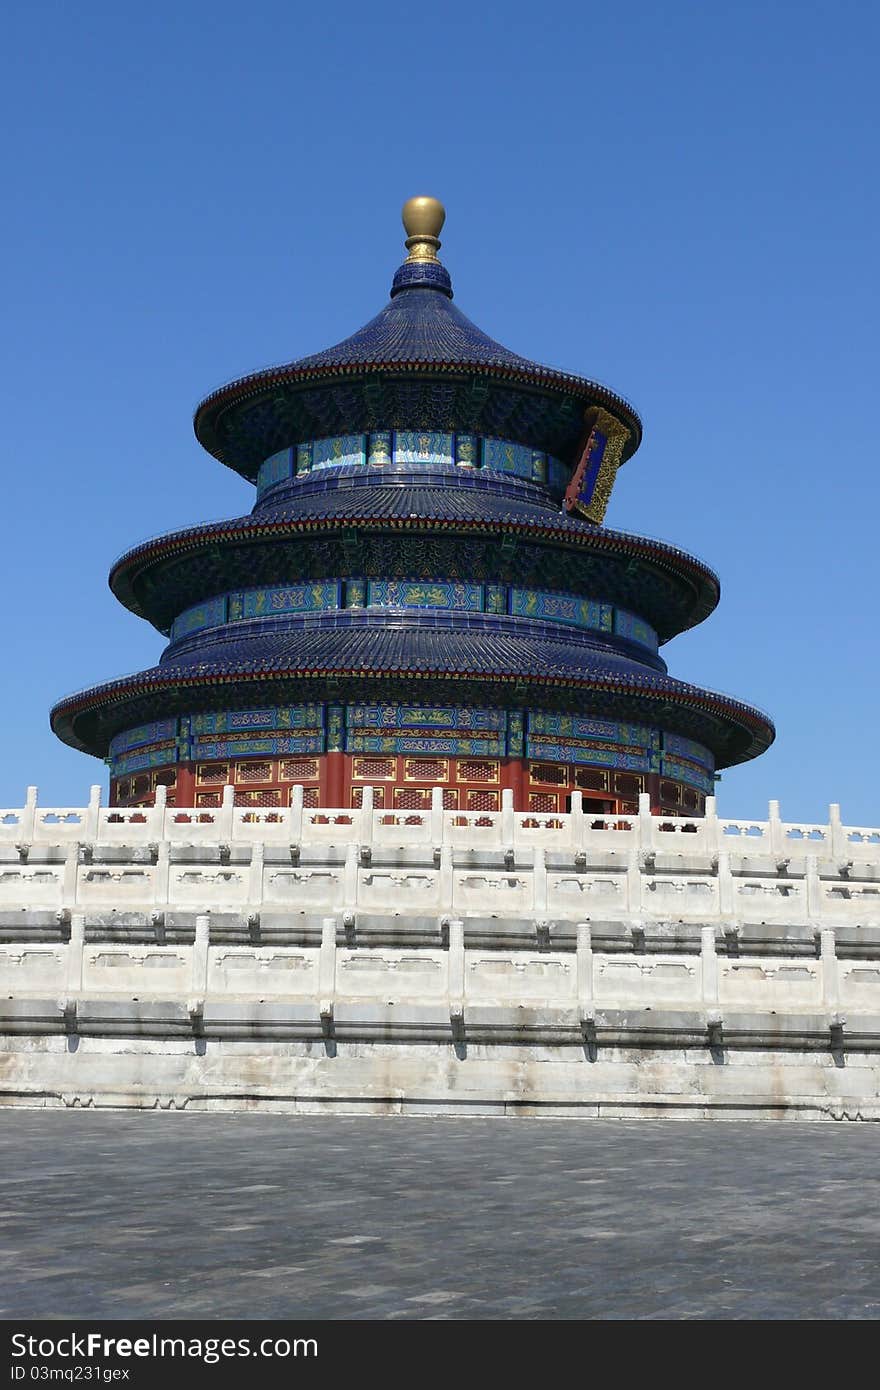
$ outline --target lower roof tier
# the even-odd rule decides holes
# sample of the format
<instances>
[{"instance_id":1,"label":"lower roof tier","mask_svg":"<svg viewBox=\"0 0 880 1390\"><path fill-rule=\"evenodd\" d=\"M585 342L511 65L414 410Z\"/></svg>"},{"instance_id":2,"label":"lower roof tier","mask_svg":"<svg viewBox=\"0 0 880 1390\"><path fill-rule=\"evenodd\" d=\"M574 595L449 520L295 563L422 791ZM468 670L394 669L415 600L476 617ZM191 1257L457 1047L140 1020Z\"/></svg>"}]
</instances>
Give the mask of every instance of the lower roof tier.
<instances>
[{"instance_id":1,"label":"lower roof tier","mask_svg":"<svg viewBox=\"0 0 880 1390\"><path fill-rule=\"evenodd\" d=\"M428 809L439 787L445 809L500 811L503 790L513 792L515 810L566 811L577 791L594 812L635 814L638 794L646 791L656 812L703 813L705 796L714 792L715 774L711 752L694 741L649 726L545 712L396 703L319 703L184 715L154 721L127 730L112 740L109 759L111 804L150 805L162 787L171 806L219 806L225 785L232 785L236 806L279 807L292 804L298 783L305 806L359 807L370 784L375 807L395 810Z\"/></svg>"},{"instance_id":2,"label":"lower roof tier","mask_svg":"<svg viewBox=\"0 0 880 1390\"><path fill-rule=\"evenodd\" d=\"M439 475L398 473L380 484L360 470L338 470L332 479L316 476L298 485L296 495L275 506L260 505L251 515L189 528L144 542L124 555L111 570L110 586L122 603L166 633L177 616L194 605L230 590L329 578L368 576L411 579L445 577L572 590L588 597L595 595L643 617L664 641L703 620L717 605L721 586L707 565L671 545L579 521L549 505L541 491L521 482L455 477L455 487Z\"/></svg>"},{"instance_id":3,"label":"lower roof tier","mask_svg":"<svg viewBox=\"0 0 880 1390\"><path fill-rule=\"evenodd\" d=\"M145 721L194 711L288 704L303 700L432 700L460 706L528 707L652 723L698 741L710 749L719 768L748 760L764 751L775 737L772 722L758 710L725 696L695 687L591 643L553 634L538 637L479 629L422 628L415 624L393 624L371 630L365 645L363 628L299 627L241 638L235 636L175 656L150 669L71 696L58 703L50 714L53 731L70 745L104 758L114 735Z\"/></svg>"}]
</instances>

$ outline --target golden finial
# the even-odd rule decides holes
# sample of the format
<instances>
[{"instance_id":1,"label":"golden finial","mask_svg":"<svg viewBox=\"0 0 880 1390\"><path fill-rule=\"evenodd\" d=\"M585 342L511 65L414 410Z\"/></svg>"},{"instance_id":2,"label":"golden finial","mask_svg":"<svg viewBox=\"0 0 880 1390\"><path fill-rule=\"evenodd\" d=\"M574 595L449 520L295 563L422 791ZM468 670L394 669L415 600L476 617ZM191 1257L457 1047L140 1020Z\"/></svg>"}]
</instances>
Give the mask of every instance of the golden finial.
<instances>
[{"instance_id":1,"label":"golden finial","mask_svg":"<svg viewBox=\"0 0 880 1390\"><path fill-rule=\"evenodd\" d=\"M437 262L438 258L436 253L440 246L439 234L444 224L446 214L443 205L438 199L427 196L417 196L406 200L402 210L402 219L407 234L406 247L409 253L406 262Z\"/></svg>"}]
</instances>

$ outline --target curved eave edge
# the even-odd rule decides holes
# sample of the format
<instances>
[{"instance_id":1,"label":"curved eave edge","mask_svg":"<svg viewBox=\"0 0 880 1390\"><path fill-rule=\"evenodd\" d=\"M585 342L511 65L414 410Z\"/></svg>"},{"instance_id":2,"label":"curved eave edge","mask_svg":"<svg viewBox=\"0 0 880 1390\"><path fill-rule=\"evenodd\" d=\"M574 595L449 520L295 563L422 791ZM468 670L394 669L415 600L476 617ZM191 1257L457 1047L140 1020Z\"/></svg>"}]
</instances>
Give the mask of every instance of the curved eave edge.
<instances>
[{"instance_id":1,"label":"curved eave edge","mask_svg":"<svg viewBox=\"0 0 880 1390\"><path fill-rule=\"evenodd\" d=\"M720 596L720 581L712 570L684 552L625 536L621 533L599 529L584 534L550 526L537 526L524 522L437 520L429 518L385 518L349 516L337 518L252 524L236 529L219 523L219 529L193 528L145 542L122 556L113 567L108 578L109 587L118 601L136 615L152 621L144 611L134 591L134 585L144 570L165 559L173 559L196 550L203 544L245 543L254 540L277 539L286 533L296 535L318 530L357 528L381 532L391 530L420 530L473 531L515 533L551 543L568 543L588 548L592 546L644 559L684 579L692 586L695 596L695 611L687 625L675 632L686 631L703 621L716 609Z\"/></svg>"},{"instance_id":2,"label":"curved eave edge","mask_svg":"<svg viewBox=\"0 0 880 1390\"><path fill-rule=\"evenodd\" d=\"M300 369L293 365L277 367L237 379L219 388L199 404L194 414L193 427L198 442L218 460L252 481L257 472L232 462L218 436L221 416L231 408L254 400L281 385L297 385L343 377L352 378L373 376L377 373L434 375L477 375L528 386L581 400L586 404L599 402L622 414L632 430L632 440L628 442L623 461L631 458L641 444L643 429L639 414L627 400L600 383L547 368L531 372L503 366L469 361L390 361L378 360Z\"/></svg>"},{"instance_id":3,"label":"curved eave edge","mask_svg":"<svg viewBox=\"0 0 880 1390\"><path fill-rule=\"evenodd\" d=\"M500 673L487 674L439 669L414 671L405 667L382 669L363 666L349 669L341 667L249 670L154 679L125 678L83 691L59 701L50 712L50 727L62 741L79 750L103 757L76 735L74 724L78 715L161 691L247 683L285 682L322 679L444 681L493 685L596 691L640 700L657 706L676 705L731 723L750 736L752 744L733 758L722 755L721 768L750 760L765 751L775 740L775 726L762 711L708 691L652 691L637 684L609 679L585 679Z\"/></svg>"}]
</instances>

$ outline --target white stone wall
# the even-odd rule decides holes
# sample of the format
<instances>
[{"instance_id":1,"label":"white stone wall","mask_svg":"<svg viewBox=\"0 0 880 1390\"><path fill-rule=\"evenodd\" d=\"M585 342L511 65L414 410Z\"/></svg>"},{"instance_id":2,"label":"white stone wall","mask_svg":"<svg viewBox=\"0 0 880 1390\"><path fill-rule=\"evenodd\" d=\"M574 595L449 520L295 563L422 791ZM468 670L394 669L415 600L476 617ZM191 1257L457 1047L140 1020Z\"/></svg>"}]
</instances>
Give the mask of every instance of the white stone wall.
<instances>
[{"instance_id":1,"label":"white stone wall","mask_svg":"<svg viewBox=\"0 0 880 1390\"><path fill-rule=\"evenodd\" d=\"M374 812L368 788L362 810L303 810L301 792L289 810L234 808L230 787L219 809L102 809L96 787L87 808L41 808L32 790L23 808L0 812L0 1098L10 1103L245 1105L454 1109L459 1106L559 1113L880 1114L880 830L843 826L834 806L826 826L783 823L773 802L766 821L720 820L710 799L705 820L652 818L644 798L635 817L585 815L578 796L567 816L513 812L508 793L500 813L443 812L438 793L431 811Z\"/></svg>"}]
</instances>

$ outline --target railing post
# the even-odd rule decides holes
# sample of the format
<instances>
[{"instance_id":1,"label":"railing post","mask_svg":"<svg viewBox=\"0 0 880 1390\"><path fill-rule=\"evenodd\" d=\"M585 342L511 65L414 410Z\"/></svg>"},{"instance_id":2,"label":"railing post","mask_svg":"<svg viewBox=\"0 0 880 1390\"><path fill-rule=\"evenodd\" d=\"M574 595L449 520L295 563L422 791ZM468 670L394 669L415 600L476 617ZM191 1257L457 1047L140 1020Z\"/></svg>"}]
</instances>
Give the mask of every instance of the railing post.
<instances>
[{"instance_id":1,"label":"railing post","mask_svg":"<svg viewBox=\"0 0 880 1390\"><path fill-rule=\"evenodd\" d=\"M174 817L177 808L167 805L167 797L161 802L160 813L160 818L157 827L157 834L160 841L170 841L172 833L172 829Z\"/></svg>"},{"instance_id":2,"label":"railing post","mask_svg":"<svg viewBox=\"0 0 880 1390\"><path fill-rule=\"evenodd\" d=\"M735 911L733 878L731 867L730 853L722 850L718 855L718 864L717 868L718 886L719 914L724 919L733 919Z\"/></svg>"},{"instance_id":3,"label":"railing post","mask_svg":"<svg viewBox=\"0 0 880 1390\"><path fill-rule=\"evenodd\" d=\"M262 902L263 892L263 878L265 847L263 841L255 841L251 848L251 860L249 870L249 881L248 902L258 910Z\"/></svg>"},{"instance_id":4,"label":"railing post","mask_svg":"<svg viewBox=\"0 0 880 1390\"><path fill-rule=\"evenodd\" d=\"M536 912L541 912L547 909L548 894L545 849L540 846L536 846L533 852L534 856L533 865L533 907Z\"/></svg>"},{"instance_id":5,"label":"railing post","mask_svg":"<svg viewBox=\"0 0 880 1390\"><path fill-rule=\"evenodd\" d=\"M67 965L67 992L69 996L78 996L82 991L85 918L83 913L72 913L71 918Z\"/></svg>"},{"instance_id":6,"label":"railing post","mask_svg":"<svg viewBox=\"0 0 880 1390\"><path fill-rule=\"evenodd\" d=\"M820 955L822 970L822 1001L824 1006L831 1010L836 1010L839 1006L839 965L836 953L836 943L834 930L829 929L822 929L819 934L820 938Z\"/></svg>"},{"instance_id":7,"label":"railing post","mask_svg":"<svg viewBox=\"0 0 880 1390\"><path fill-rule=\"evenodd\" d=\"M770 849L771 853L778 858L783 857L786 849L786 845L782 823L780 817L780 806L778 800L770 800L768 810Z\"/></svg>"},{"instance_id":8,"label":"railing post","mask_svg":"<svg viewBox=\"0 0 880 1390\"><path fill-rule=\"evenodd\" d=\"M96 841L98 836L99 816L101 800L101 785L93 784L90 789L90 793L83 838L92 842Z\"/></svg>"},{"instance_id":9,"label":"railing post","mask_svg":"<svg viewBox=\"0 0 880 1390\"><path fill-rule=\"evenodd\" d=\"M817 856L814 854L806 856L806 868L805 877L806 881L807 913L808 919L815 922L821 921L823 910Z\"/></svg>"},{"instance_id":10,"label":"railing post","mask_svg":"<svg viewBox=\"0 0 880 1390\"><path fill-rule=\"evenodd\" d=\"M358 891L358 877L360 866L360 855L354 840L350 840L345 849L345 865L342 871L342 900L338 905L342 912L353 912L357 911Z\"/></svg>"},{"instance_id":11,"label":"railing post","mask_svg":"<svg viewBox=\"0 0 880 1390\"><path fill-rule=\"evenodd\" d=\"M627 886L627 910L630 915L639 918L642 911L643 892L642 894L643 852L634 846L628 851L626 876Z\"/></svg>"},{"instance_id":12,"label":"railing post","mask_svg":"<svg viewBox=\"0 0 880 1390\"><path fill-rule=\"evenodd\" d=\"M448 967L448 994L450 1018L454 1029L463 1022L465 997L465 970L464 925L462 919L454 919L449 922Z\"/></svg>"},{"instance_id":13,"label":"railing post","mask_svg":"<svg viewBox=\"0 0 880 1390\"><path fill-rule=\"evenodd\" d=\"M363 788L360 818L360 838L362 858L368 863L372 852L374 833L374 788L369 785Z\"/></svg>"},{"instance_id":14,"label":"railing post","mask_svg":"<svg viewBox=\"0 0 880 1390\"><path fill-rule=\"evenodd\" d=\"M38 796L38 788L34 786L29 786L26 791L25 806L20 824L21 830L21 842L29 845L35 837L36 829L36 815Z\"/></svg>"},{"instance_id":15,"label":"railing post","mask_svg":"<svg viewBox=\"0 0 880 1390\"><path fill-rule=\"evenodd\" d=\"M577 994L579 1019L582 1024L594 1021L593 970L594 966L590 924L584 922L577 924L576 964Z\"/></svg>"},{"instance_id":16,"label":"railing post","mask_svg":"<svg viewBox=\"0 0 880 1390\"><path fill-rule=\"evenodd\" d=\"M515 841L514 794L512 789L507 788L502 790L501 811L501 840L503 848L513 850Z\"/></svg>"},{"instance_id":17,"label":"railing post","mask_svg":"<svg viewBox=\"0 0 880 1390\"><path fill-rule=\"evenodd\" d=\"M210 913L196 915L195 936L192 951L192 963L191 988L194 1002L203 1001L207 993L208 981L208 958L210 939Z\"/></svg>"},{"instance_id":18,"label":"railing post","mask_svg":"<svg viewBox=\"0 0 880 1390\"><path fill-rule=\"evenodd\" d=\"M164 908L168 906L169 900L170 876L170 844L168 839L162 838L158 841L154 886L153 900L155 908Z\"/></svg>"},{"instance_id":19,"label":"railing post","mask_svg":"<svg viewBox=\"0 0 880 1390\"><path fill-rule=\"evenodd\" d=\"M850 847L847 841L842 824L840 807L839 803L832 803L829 807L829 820L832 857L839 862L845 861L851 857Z\"/></svg>"},{"instance_id":20,"label":"railing post","mask_svg":"<svg viewBox=\"0 0 880 1390\"><path fill-rule=\"evenodd\" d=\"M718 970L715 933L714 926L703 926L701 930L701 957L702 997L704 1005L711 1008L717 1006L718 1000Z\"/></svg>"},{"instance_id":21,"label":"railing post","mask_svg":"<svg viewBox=\"0 0 880 1390\"><path fill-rule=\"evenodd\" d=\"M73 909L77 900L79 849L78 843L71 843L66 846L65 851L62 885L62 908L69 910Z\"/></svg>"},{"instance_id":22,"label":"railing post","mask_svg":"<svg viewBox=\"0 0 880 1390\"><path fill-rule=\"evenodd\" d=\"M221 814L219 818L219 838L231 844L234 830L234 800L235 794L233 785L228 784L223 787Z\"/></svg>"},{"instance_id":23,"label":"railing post","mask_svg":"<svg viewBox=\"0 0 880 1390\"><path fill-rule=\"evenodd\" d=\"M638 818L639 848L648 853L652 852L654 847L654 820L651 815L649 794L644 792L638 794Z\"/></svg>"},{"instance_id":24,"label":"railing post","mask_svg":"<svg viewBox=\"0 0 880 1390\"><path fill-rule=\"evenodd\" d=\"M720 852L720 838L716 796L706 796L704 817L705 835L705 849L708 854L716 854Z\"/></svg>"},{"instance_id":25,"label":"railing post","mask_svg":"<svg viewBox=\"0 0 880 1390\"><path fill-rule=\"evenodd\" d=\"M337 957L336 922L333 917L325 917L322 922L321 946L319 952L318 986L319 1004L319 1011L322 1021L332 1022L334 1015L336 987L336 963Z\"/></svg>"},{"instance_id":26,"label":"railing post","mask_svg":"<svg viewBox=\"0 0 880 1390\"><path fill-rule=\"evenodd\" d=\"M291 792L290 817L290 834L291 848L298 851L302 841L304 788L302 784L295 784Z\"/></svg>"},{"instance_id":27,"label":"railing post","mask_svg":"<svg viewBox=\"0 0 880 1390\"><path fill-rule=\"evenodd\" d=\"M439 890L440 910L442 914L452 913L453 909L454 886L453 881L453 851L451 845L442 845L440 852L439 883Z\"/></svg>"},{"instance_id":28,"label":"railing post","mask_svg":"<svg viewBox=\"0 0 880 1390\"><path fill-rule=\"evenodd\" d=\"M443 817L444 813L443 800L443 789L438 786L433 786L431 794L431 844L438 851L443 842Z\"/></svg>"},{"instance_id":29,"label":"railing post","mask_svg":"<svg viewBox=\"0 0 880 1390\"><path fill-rule=\"evenodd\" d=\"M153 807L148 818L157 840L161 840L163 836L165 811L167 806L167 789L165 785L158 785L155 790Z\"/></svg>"},{"instance_id":30,"label":"railing post","mask_svg":"<svg viewBox=\"0 0 880 1390\"><path fill-rule=\"evenodd\" d=\"M571 793L571 807L569 815L569 844L576 851L583 849L585 836L582 791L576 790Z\"/></svg>"}]
</instances>

